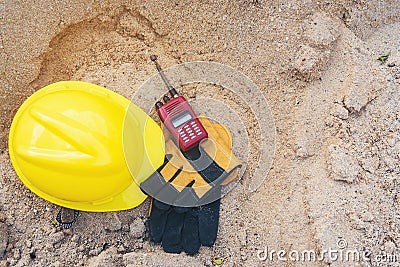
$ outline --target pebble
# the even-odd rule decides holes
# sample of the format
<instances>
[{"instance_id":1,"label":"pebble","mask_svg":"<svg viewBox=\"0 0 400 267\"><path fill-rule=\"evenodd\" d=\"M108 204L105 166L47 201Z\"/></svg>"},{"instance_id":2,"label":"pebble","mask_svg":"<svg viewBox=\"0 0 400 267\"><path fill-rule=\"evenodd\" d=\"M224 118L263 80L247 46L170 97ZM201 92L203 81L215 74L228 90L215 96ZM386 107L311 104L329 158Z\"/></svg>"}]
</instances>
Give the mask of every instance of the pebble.
<instances>
[{"instance_id":1,"label":"pebble","mask_svg":"<svg viewBox=\"0 0 400 267\"><path fill-rule=\"evenodd\" d=\"M72 228L67 228L69 229L63 229L63 233L67 235L73 235L73 233L74 233Z\"/></svg>"},{"instance_id":2,"label":"pebble","mask_svg":"<svg viewBox=\"0 0 400 267\"><path fill-rule=\"evenodd\" d=\"M311 156L312 156L309 152L307 148L302 146L300 147L296 150L296 155L298 158L305 159Z\"/></svg>"},{"instance_id":3,"label":"pebble","mask_svg":"<svg viewBox=\"0 0 400 267\"><path fill-rule=\"evenodd\" d=\"M117 216L112 216L109 221L108 219L105 223L104 228L109 231L114 232L118 231L122 229L122 223Z\"/></svg>"},{"instance_id":4,"label":"pebble","mask_svg":"<svg viewBox=\"0 0 400 267\"><path fill-rule=\"evenodd\" d=\"M31 248L32 246L32 242L30 240L26 240L25 243L25 244L27 248Z\"/></svg>"},{"instance_id":5,"label":"pebble","mask_svg":"<svg viewBox=\"0 0 400 267\"><path fill-rule=\"evenodd\" d=\"M297 52L294 58L293 67L297 72L303 80L308 81L316 79L320 77L320 73L321 63L325 57L325 54L321 51L307 45L303 45Z\"/></svg>"},{"instance_id":6,"label":"pebble","mask_svg":"<svg viewBox=\"0 0 400 267\"><path fill-rule=\"evenodd\" d=\"M307 45L303 45L297 53L295 59L295 67L300 73L304 73L311 72L315 67L318 61L318 52L313 48Z\"/></svg>"},{"instance_id":7,"label":"pebble","mask_svg":"<svg viewBox=\"0 0 400 267\"><path fill-rule=\"evenodd\" d=\"M7 245L6 252L10 252L14 247L14 245L10 243Z\"/></svg>"},{"instance_id":8,"label":"pebble","mask_svg":"<svg viewBox=\"0 0 400 267\"><path fill-rule=\"evenodd\" d=\"M62 232L58 232L53 234L50 236L50 241L52 244L53 245L54 245L60 242L64 239L64 233Z\"/></svg>"},{"instance_id":9,"label":"pebble","mask_svg":"<svg viewBox=\"0 0 400 267\"><path fill-rule=\"evenodd\" d=\"M248 242L248 238L247 231L244 229L243 229L239 231L238 230L237 234L239 241L240 239L240 244L244 247L246 247Z\"/></svg>"},{"instance_id":10,"label":"pebble","mask_svg":"<svg viewBox=\"0 0 400 267\"><path fill-rule=\"evenodd\" d=\"M8 228L6 224L0 222L0 259L2 259L7 248L8 240Z\"/></svg>"},{"instance_id":11,"label":"pebble","mask_svg":"<svg viewBox=\"0 0 400 267\"><path fill-rule=\"evenodd\" d=\"M74 234L71 238L71 242L73 242L78 243L80 238L80 235L76 234Z\"/></svg>"},{"instance_id":12,"label":"pebble","mask_svg":"<svg viewBox=\"0 0 400 267\"><path fill-rule=\"evenodd\" d=\"M373 214L369 211L365 211L365 212L361 214L361 219L365 222L371 222L375 219L374 218Z\"/></svg>"},{"instance_id":13,"label":"pebble","mask_svg":"<svg viewBox=\"0 0 400 267\"><path fill-rule=\"evenodd\" d=\"M110 248L106 250L101 252L98 256L93 257L89 260L89 264L86 266L93 267L113 267L122 266L121 262L122 258L117 252L117 249L114 247L110 247Z\"/></svg>"},{"instance_id":14,"label":"pebble","mask_svg":"<svg viewBox=\"0 0 400 267\"><path fill-rule=\"evenodd\" d=\"M5 214L1 213L0 214L0 222L4 222L2 223L6 222L7 216Z\"/></svg>"},{"instance_id":15,"label":"pebble","mask_svg":"<svg viewBox=\"0 0 400 267\"><path fill-rule=\"evenodd\" d=\"M366 62L360 62L358 66L357 64L352 71L350 77L353 77L349 82L345 83L343 89L345 93L344 100L344 104L347 109L353 112L358 112L367 105L370 99L371 92L374 90L377 90L376 86L382 86L382 84L373 82L370 68L369 70Z\"/></svg>"},{"instance_id":16,"label":"pebble","mask_svg":"<svg viewBox=\"0 0 400 267\"><path fill-rule=\"evenodd\" d=\"M343 120L345 120L349 118L349 113L347 109L341 105L336 103L333 108L331 114L335 117L339 118Z\"/></svg>"},{"instance_id":17,"label":"pebble","mask_svg":"<svg viewBox=\"0 0 400 267\"><path fill-rule=\"evenodd\" d=\"M358 164L348 152L347 150L336 145L332 145L329 147L330 163L331 172L330 176L335 180L344 181L350 183L354 182L360 172L361 168Z\"/></svg>"},{"instance_id":18,"label":"pebble","mask_svg":"<svg viewBox=\"0 0 400 267\"><path fill-rule=\"evenodd\" d=\"M243 261L247 260L247 257L246 252L242 251L241 252L241 258Z\"/></svg>"},{"instance_id":19,"label":"pebble","mask_svg":"<svg viewBox=\"0 0 400 267\"><path fill-rule=\"evenodd\" d=\"M385 240L384 246L384 250L386 253L390 253L393 254L396 250L397 247L396 244L389 240L387 240L386 242Z\"/></svg>"},{"instance_id":20,"label":"pebble","mask_svg":"<svg viewBox=\"0 0 400 267\"><path fill-rule=\"evenodd\" d=\"M366 228L366 225L364 221L359 218L359 217L354 214L353 214L349 216L349 219L351 223L351 227L358 230L361 230Z\"/></svg>"},{"instance_id":21,"label":"pebble","mask_svg":"<svg viewBox=\"0 0 400 267\"><path fill-rule=\"evenodd\" d=\"M206 260L205 265L206 267L210 267L213 266L213 262L212 264L211 260Z\"/></svg>"},{"instance_id":22,"label":"pebble","mask_svg":"<svg viewBox=\"0 0 400 267\"><path fill-rule=\"evenodd\" d=\"M143 237L145 233L145 225L142 219L138 218L136 218L130 225L130 234L133 238L137 238L138 239Z\"/></svg>"},{"instance_id":23,"label":"pebble","mask_svg":"<svg viewBox=\"0 0 400 267\"><path fill-rule=\"evenodd\" d=\"M117 247L117 251L118 253L122 253L126 252L126 250L124 246L124 245L121 244L121 245Z\"/></svg>"},{"instance_id":24,"label":"pebble","mask_svg":"<svg viewBox=\"0 0 400 267\"><path fill-rule=\"evenodd\" d=\"M13 257L15 260L19 260L21 257L21 252L19 248L15 248L14 250L13 248L12 254L13 252Z\"/></svg>"},{"instance_id":25,"label":"pebble","mask_svg":"<svg viewBox=\"0 0 400 267\"><path fill-rule=\"evenodd\" d=\"M95 256L99 255L102 251L102 248L100 247L93 249L89 251L89 256Z\"/></svg>"},{"instance_id":26,"label":"pebble","mask_svg":"<svg viewBox=\"0 0 400 267\"><path fill-rule=\"evenodd\" d=\"M389 138L388 137L387 142L390 147L394 147L396 144L396 139L394 138Z\"/></svg>"}]
</instances>

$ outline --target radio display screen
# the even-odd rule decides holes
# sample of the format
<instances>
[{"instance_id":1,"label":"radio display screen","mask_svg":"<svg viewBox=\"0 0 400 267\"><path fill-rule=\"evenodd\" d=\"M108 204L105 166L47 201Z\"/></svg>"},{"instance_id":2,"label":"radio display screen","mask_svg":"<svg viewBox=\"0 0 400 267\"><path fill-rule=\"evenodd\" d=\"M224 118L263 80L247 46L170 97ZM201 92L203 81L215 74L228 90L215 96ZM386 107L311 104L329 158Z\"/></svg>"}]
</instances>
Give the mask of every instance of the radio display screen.
<instances>
[{"instance_id":1,"label":"radio display screen","mask_svg":"<svg viewBox=\"0 0 400 267\"><path fill-rule=\"evenodd\" d=\"M189 112L185 112L185 113L174 118L173 118L171 122L174 128L177 128L186 122L192 119L192 117L190 113Z\"/></svg>"}]
</instances>

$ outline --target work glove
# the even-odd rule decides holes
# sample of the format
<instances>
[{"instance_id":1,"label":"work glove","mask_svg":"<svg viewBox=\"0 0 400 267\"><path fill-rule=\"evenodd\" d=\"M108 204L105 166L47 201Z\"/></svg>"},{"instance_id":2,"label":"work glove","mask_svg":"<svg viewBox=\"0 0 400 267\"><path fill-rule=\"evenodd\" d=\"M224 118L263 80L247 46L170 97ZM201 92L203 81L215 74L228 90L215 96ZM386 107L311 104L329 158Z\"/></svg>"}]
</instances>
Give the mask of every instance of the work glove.
<instances>
[{"instance_id":1,"label":"work glove","mask_svg":"<svg viewBox=\"0 0 400 267\"><path fill-rule=\"evenodd\" d=\"M190 255L196 254L201 245L212 246L217 238L221 192L223 186L238 178L241 165L240 161L233 155L231 137L229 131L223 126L219 124L212 124L206 117L200 117L199 119L208 133L208 139L203 140L197 147L185 152L181 151L173 138L166 132L166 155L164 163L157 171L141 184L141 189L153 198L151 204L148 221L150 240L156 243L161 243L165 252L176 253L183 251Z\"/></svg>"}]
</instances>

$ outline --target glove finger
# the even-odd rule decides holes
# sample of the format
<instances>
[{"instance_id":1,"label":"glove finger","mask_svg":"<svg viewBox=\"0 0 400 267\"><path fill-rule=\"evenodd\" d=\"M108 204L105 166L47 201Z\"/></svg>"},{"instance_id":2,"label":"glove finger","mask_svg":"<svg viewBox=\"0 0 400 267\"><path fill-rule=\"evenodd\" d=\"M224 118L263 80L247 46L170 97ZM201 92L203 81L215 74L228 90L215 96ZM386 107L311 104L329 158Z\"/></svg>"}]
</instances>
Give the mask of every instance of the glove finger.
<instances>
[{"instance_id":1,"label":"glove finger","mask_svg":"<svg viewBox=\"0 0 400 267\"><path fill-rule=\"evenodd\" d=\"M180 253L182 249L181 243L181 239L184 219L185 217L185 213L179 213L177 212L173 209L171 209L166 222L164 233L162 239L162 245L165 252L172 253Z\"/></svg>"},{"instance_id":2,"label":"glove finger","mask_svg":"<svg viewBox=\"0 0 400 267\"><path fill-rule=\"evenodd\" d=\"M162 239L164 233L168 215L171 210L170 206L156 200L153 200L153 201L149 218L149 230L151 242L152 241L156 243L160 243Z\"/></svg>"},{"instance_id":3,"label":"glove finger","mask_svg":"<svg viewBox=\"0 0 400 267\"><path fill-rule=\"evenodd\" d=\"M201 245L200 243L199 234L199 225L198 218L197 214L195 214L194 210L199 208L192 208L190 212L187 212L184 219L184 223L182 233L182 245L183 249L186 253L190 255L194 255L198 252Z\"/></svg>"},{"instance_id":4,"label":"glove finger","mask_svg":"<svg viewBox=\"0 0 400 267\"><path fill-rule=\"evenodd\" d=\"M212 246L215 242L217 236L218 228L219 217L220 203L220 198L212 203L199 207L198 214L198 218L199 236L201 244L205 246Z\"/></svg>"}]
</instances>

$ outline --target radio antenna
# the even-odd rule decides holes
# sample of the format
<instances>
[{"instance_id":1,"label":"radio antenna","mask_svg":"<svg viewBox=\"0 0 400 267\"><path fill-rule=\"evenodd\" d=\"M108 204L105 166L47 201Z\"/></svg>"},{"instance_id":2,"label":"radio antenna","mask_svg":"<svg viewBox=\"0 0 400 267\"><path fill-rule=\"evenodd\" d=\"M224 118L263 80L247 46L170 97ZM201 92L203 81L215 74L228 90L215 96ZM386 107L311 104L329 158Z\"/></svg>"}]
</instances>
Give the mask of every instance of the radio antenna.
<instances>
[{"instance_id":1,"label":"radio antenna","mask_svg":"<svg viewBox=\"0 0 400 267\"><path fill-rule=\"evenodd\" d=\"M161 67L157 61L157 56L155 55L151 55L150 58L155 64L158 71L163 81L167 87L172 97L177 97L179 96L177 92L173 86L170 83L166 77Z\"/></svg>"}]
</instances>

